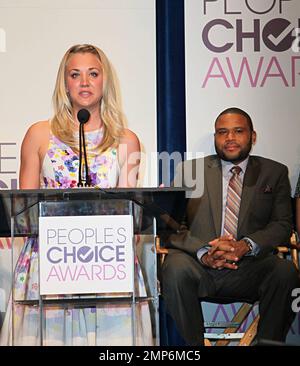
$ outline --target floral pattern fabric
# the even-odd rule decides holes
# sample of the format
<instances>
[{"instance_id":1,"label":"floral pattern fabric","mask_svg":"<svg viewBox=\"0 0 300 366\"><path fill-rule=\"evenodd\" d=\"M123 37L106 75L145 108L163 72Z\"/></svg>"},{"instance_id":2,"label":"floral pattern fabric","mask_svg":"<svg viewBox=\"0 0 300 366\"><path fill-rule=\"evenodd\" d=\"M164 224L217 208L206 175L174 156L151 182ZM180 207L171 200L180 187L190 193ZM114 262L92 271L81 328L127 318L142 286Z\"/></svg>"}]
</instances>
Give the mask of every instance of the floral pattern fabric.
<instances>
[{"instance_id":1,"label":"floral pattern fabric","mask_svg":"<svg viewBox=\"0 0 300 366\"><path fill-rule=\"evenodd\" d=\"M51 134L50 137L49 147L43 163L43 170L44 174L41 175L41 188L73 188L77 186L78 173L79 167L79 156L71 148L61 141L55 136ZM99 156L97 148L103 136L103 130L99 129L94 131L85 132L88 165L92 186L104 188L116 187L119 170L117 158L117 152L116 148L111 148L103 152ZM85 180L85 169L83 160L82 169L82 175Z\"/></svg>"}]
</instances>

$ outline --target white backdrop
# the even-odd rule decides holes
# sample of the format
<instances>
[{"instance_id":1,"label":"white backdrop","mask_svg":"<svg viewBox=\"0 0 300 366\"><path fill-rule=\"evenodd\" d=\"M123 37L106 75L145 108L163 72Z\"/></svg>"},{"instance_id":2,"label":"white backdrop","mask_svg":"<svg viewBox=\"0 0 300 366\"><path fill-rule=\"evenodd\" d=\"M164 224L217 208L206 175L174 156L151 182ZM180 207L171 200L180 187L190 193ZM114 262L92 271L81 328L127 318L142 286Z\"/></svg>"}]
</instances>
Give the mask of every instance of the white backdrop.
<instances>
[{"instance_id":1,"label":"white backdrop","mask_svg":"<svg viewBox=\"0 0 300 366\"><path fill-rule=\"evenodd\" d=\"M92 43L102 48L112 63L119 78L124 111L128 121L128 125L139 137L146 155L156 150L156 81L155 26L155 0L150 0L0 0L0 127L0 188L17 188L20 144L27 129L32 123L49 118L52 114L51 99L60 60L67 49L75 43ZM156 166L143 166L144 180L140 184L145 186L156 185Z\"/></svg>"},{"instance_id":2,"label":"white backdrop","mask_svg":"<svg viewBox=\"0 0 300 366\"><path fill-rule=\"evenodd\" d=\"M218 114L227 107L236 106L246 110L251 116L258 135L258 141L252 153L274 159L288 165L293 192L300 169L300 105L299 101L300 93L300 55L299 50L292 51L294 28L300 28L300 0L185 0L186 48L186 93L187 115L187 142L188 150L193 152L198 151L207 154L214 153L213 140L214 121ZM245 31L250 38L242 37Z\"/></svg>"}]
</instances>

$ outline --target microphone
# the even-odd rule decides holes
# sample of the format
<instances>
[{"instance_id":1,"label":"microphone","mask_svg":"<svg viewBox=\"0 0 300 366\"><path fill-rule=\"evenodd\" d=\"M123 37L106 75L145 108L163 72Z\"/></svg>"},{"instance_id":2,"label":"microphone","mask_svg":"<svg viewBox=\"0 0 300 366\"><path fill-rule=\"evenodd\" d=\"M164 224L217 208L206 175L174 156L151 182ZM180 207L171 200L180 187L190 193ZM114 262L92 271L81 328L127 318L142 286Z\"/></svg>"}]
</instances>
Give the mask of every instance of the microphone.
<instances>
[{"instance_id":1,"label":"microphone","mask_svg":"<svg viewBox=\"0 0 300 366\"><path fill-rule=\"evenodd\" d=\"M90 116L90 112L86 109L80 109L77 114L77 118L80 123L80 124L84 124L89 121Z\"/></svg>"},{"instance_id":2,"label":"microphone","mask_svg":"<svg viewBox=\"0 0 300 366\"><path fill-rule=\"evenodd\" d=\"M77 114L77 118L80 124L79 129L79 162L78 181L77 186L79 187L83 187L82 176L82 148L83 146L83 151L85 167L85 177L86 179L85 186L88 187L90 186L90 179L88 171L89 171L88 166L86 148L85 141L84 128L84 124L87 123L90 117L90 112L86 109L80 109Z\"/></svg>"}]
</instances>

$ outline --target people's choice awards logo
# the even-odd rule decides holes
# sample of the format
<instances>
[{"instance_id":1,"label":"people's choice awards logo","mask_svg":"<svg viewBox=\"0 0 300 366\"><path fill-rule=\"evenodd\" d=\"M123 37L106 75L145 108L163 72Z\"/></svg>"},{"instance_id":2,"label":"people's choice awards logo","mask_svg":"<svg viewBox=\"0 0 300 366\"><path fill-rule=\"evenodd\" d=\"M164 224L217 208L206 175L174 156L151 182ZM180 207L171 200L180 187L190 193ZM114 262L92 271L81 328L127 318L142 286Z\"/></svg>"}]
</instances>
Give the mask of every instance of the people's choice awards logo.
<instances>
[{"instance_id":1,"label":"people's choice awards logo","mask_svg":"<svg viewBox=\"0 0 300 366\"><path fill-rule=\"evenodd\" d=\"M250 87L265 87L270 80L276 79L286 87L295 87L300 67L299 45L300 33L300 19L292 18L286 14L292 14L291 10L296 1L298 7L298 0L270 0L266 1L256 0L233 1L225 0L203 0L203 16L205 20L202 29L202 40L205 48L216 55L211 60L202 85L203 89L215 81L222 81L227 88L239 87L242 82L247 82ZM283 57L286 52L290 52L289 63Z\"/></svg>"},{"instance_id":2,"label":"people's choice awards logo","mask_svg":"<svg viewBox=\"0 0 300 366\"><path fill-rule=\"evenodd\" d=\"M40 252L40 282L41 294L50 294L118 292L128 292L132 290L133 252L132 248L133 240L132 217L128 215L97 216L41 217L39 222Z\"/></svg>"}]
</instances>

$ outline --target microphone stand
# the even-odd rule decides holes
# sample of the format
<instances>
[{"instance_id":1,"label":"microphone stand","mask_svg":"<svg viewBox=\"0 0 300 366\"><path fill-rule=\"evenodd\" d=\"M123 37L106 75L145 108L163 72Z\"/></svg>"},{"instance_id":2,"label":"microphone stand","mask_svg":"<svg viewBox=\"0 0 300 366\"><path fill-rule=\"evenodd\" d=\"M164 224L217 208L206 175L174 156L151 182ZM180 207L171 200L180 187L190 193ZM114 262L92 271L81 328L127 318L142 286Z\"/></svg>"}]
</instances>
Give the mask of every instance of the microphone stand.
<instances>
[{"instance_id":1,"label":"microphone stand","mask_svg":"<svg viewBox=\"0 0 300 366\"><path fill-rule=\"evenodd\" d=\"M82 178L82 174L81 176L82 170L82 141L83 123L80 123L79 130L79 163L78 180L77 187L83 187Z\"/></svg>"},{"instance_id":2,"label":"microphone stand","mask_svg":"<svg viewBox=\"0 0 300 366\"><path fill-rule=\"evenodd\" d=\"M83 187L82 172L82 161L84 157L85 173L85 179L86 179L85 183L85 187L90 187L91 185L91 180L89 175L89 171L87 157L86 147L85 140L84 127L84 123L80 122L79 133L79 165L78 180L77 187Z\"/></svg>"},{"instance_id":3,"label":"microphone stand","mask_svg":"<svg viewBox=\"0 0 300 366\"><path fill-rule=\"evenodd\" d=\"M82 172L82 160L84 156L85 172L85 187L90 187L91 185L91 180L89 174L89 172L87 156L85 140L84 125L88 121L90 117L90 112L86 109L82 109L78 111L77 115L77 119L79 122L79 162L78 181L77 186L79 187L83 187Z\"/></svg>"},{"instance_id":4,"label":"microphone stand","mask_svg":"<svg viewBox=\"0 0 300 366\"><path fill-rule=\"evenodd\" d=\"M87 157L86 146L85 142L84 125L85 124L81 123L82 129L82 134L83 152L84 156L85 170L85 187L90 187L91 185L91 180L90 180L88 164Z\"/></svg>"}]
</instances>

